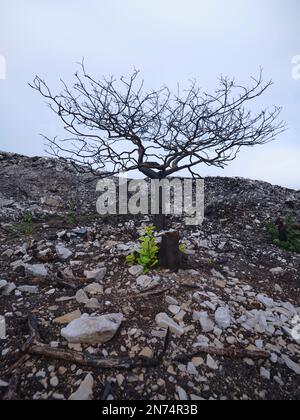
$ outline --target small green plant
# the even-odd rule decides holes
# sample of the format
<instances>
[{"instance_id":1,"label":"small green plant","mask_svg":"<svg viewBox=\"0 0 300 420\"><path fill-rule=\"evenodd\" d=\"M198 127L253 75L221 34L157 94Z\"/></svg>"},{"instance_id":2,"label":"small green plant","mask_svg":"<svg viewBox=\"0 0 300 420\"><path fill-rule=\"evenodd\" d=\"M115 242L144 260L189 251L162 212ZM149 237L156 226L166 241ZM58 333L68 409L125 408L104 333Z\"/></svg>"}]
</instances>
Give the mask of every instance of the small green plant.
<instances>
[{"instance_id":1,"label":"small green plant","mask_svg":"<svg viewBox=\"0 0 300 420\"><path fill-rule=\"evenodd\" d=\"M186 245L182 243L179 245L179 248L180 252L184 253L186 250Z\"/></svg>"},{"instance_id":2,"label":"small green plant","mask_svg":"<svg viewBox=\"0 0 300 420\"><path fill-rule=\"evenodd\" d=\"M144 272L147 273L152 269L158 264L158 257L159 247L156 241L155 232L155 228L146 226L145 230L145 234L138 239L140 244L138 250L134 253L129 255L126 259L127 263L132 264L137 263L144 267Z\"/></svg>"},{"instance_id":3,"label":"small green plant","mask_svg":"<svg viewBox=\"0 0 300 420\"><path fill-rule=\"evenodd\" d=\"M300 230L296 226L294 221L289 215L281 225L281 235L280 230L278 226L273 223L267 223L267 230L272 239L273 243L279 247L288 251L300 253ZM282 239L282 234L285 238L285 240Z\"/></svg>"},{"instance_id":4,"label":"small green plant","mask_svg":"<svg viewBox=\"0 0 300 420\"><path fill-rule=\"evenodd\" d=\"M78 220L76 212L72 211L69 211L64 217L64 221L69 225L75 225L77 224Z\"/></svg>"},{"instance_id":5,"label":"small green plant","mask_svg":"<svg viewBox=\"0 0 300 420\"><path fill-rule=\"evenodd\" d=\"M33 233L33 216L31 212L25 212L23 215L21 220L13 226L13 230L18 234L20 235L31 236Z\"/></svg>"},{"instance_id":6,"label":"small green plant","mask_svg":"<svg viewBox=\"0 0 300 420\"><path fill-rule=\"evenodd\" d=\"M133 265L136 261L137 258L135 254L131 254L126 257L126 262L131 265Z\"/></svg>"},{"instance_id":7,"label":"small green plant","mask_svg":"<svg viewBox=\"0 0 300 420\"><path fill-rule=\"evenodd\" d=\"M34 223L33 222L33 216L31 212L25 212L22 219L23 223L30 224Z\"/></svg>"}]
</instances>

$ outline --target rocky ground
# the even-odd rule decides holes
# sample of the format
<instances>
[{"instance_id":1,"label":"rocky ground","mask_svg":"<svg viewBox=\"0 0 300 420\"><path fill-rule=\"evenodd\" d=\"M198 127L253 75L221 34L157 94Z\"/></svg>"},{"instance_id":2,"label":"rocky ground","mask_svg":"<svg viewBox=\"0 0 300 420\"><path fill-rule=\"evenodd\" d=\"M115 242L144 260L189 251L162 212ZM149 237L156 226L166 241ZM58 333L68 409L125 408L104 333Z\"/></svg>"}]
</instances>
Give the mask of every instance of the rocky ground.
<instances>
[{"instance_id":1,"label":"rocky ground","mask_svg":"<svg viewBox=\"0 0 300 420\"><path fill-rule=\"evenodd\" d=\"M141 228L150 222L142 218L102 218L95 214L95 179L77 173L60 161L42 158L29 158L1 153L0 158L0 315L6 326L6 338L0 340L0 399L6 395L11 379L15 380L15 391L19 399L147 399L156 400L179 399L234 399L238 400L299 399L300 351L299 329L300 319L300 255L281 250L272 244L265 227L266 222L290 213L299 223L300 193L260 182L238 179L206 178L206 217L202 227L188 228L173 219L172 226L180 229L187 252L194 261L194 269L175 273L158 269L145 276L138 266L128 267L124 259L135 245ZM37 318L41 341L54 351L67 350L105 360L152 360L163 350L167 326L172 331L164 357L157 366L139 366L128 369L87 367L78 364L75 357L68 362L61 359L29 354L34 342L29 343L24 353L20 352L29 335L28 316Z\"/></svg>"}]
</instances>

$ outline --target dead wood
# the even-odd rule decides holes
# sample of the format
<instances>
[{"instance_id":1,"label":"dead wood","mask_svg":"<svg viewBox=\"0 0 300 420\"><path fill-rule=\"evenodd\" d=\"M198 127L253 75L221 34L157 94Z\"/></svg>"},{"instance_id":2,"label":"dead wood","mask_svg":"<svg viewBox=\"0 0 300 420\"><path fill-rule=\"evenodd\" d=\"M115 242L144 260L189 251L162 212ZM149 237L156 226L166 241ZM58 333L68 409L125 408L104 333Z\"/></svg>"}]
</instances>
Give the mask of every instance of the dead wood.
<instances>
[{"instance_id":1,"label":"dead wood","mask_svg":"<svg viewBox=\"0 0 300 420\"><path fill-rule=\"evenodd\" d=\"M142 357L142 356L131 358L127 357L123 358L101 358L80 352L50 347L50 346L43 343L39 335L37 318L31 315L28 319L28 323L30 331L30 336L29 338L22 348L22 352L28 354L45 357L51 359L58 360L62 360L70 363L74 363L81 366L93 368L112 369L132 369L140 367L149 368L158 366L162 361L167 350L169 339L169 330L167 333L163 349L160 354L155 357L151 358Z\"/></svg>"},{"instance_id":2,"label":"dead wood","mask_svg":"<svg viewBox=\"0 0 300 420\"><path fill-rule=\"evenodd\" d=\"M242 359L246 358L255 359L266 359L270 357L269 353L265 351L252 351L244 349L227 348L221 349L216 348L212 347L206 347L202 346L197 348L195 352L183 355L180 355L175 358L175 360L181 363L185 363L193 358L203 354L207 354L207 355L223 357L237 359Z\"/></svg>"},{"instance_id":3,"label":"dead wood","mask_svg":"<svg viewBox=\"0 0 300 420\"><path fill-rule=\"evenodd\" d=\"M73 281L69 280L65 280L59 277L60 276L54 276L56 277L51 277L50 281L59 287L68 289L77 290L81 287L83 286L81 285L75 284Z\"/></svg>"},{"instance_id":4,"label":"dead wood","mask_svg":"<svg viewBox=\"0 0 300 420\"><path fill-rule=\"evenodd\" d=\"M137 294L134 295L134 297L141 297L145 298L153 296L156 296L165 293L171 289L171 287L165 287L165 288L157 290L150 290L150 291Z\"/></svg>"}]
</instances>

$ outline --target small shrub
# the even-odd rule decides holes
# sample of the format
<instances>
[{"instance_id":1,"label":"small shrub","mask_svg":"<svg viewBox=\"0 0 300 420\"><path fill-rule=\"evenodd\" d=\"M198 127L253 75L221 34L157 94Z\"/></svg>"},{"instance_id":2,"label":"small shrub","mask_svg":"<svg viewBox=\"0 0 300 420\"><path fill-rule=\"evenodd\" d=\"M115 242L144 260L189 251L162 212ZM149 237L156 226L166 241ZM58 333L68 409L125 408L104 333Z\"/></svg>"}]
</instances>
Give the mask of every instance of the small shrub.
<instances>
[{"instance_id":1,"label":"small shrub","mask_svg":"<svg viewBox=\"0 0 300 420\"><path fill-rule=\"evenodd\" d=\"M140 237L139 240L140 244L138 250L134 253L129 255L126 259L127 263L132 264L137 263L144 267L144 272L147 273L152 269L158 264L158 257L159 247L156 241L155 232L155 227L145 227L145 235Z\"/></svg>"},{"instance_id":2,"label":"small shrub","mask_svg":"<svg viewBox=\"0 0 300 420\"><path fill-rule=\"evenodd\" d=\"M31 212L25 212L22 219L23 223L30 224L34 223L33 222L33 216Z\"/></svg>"},{"instance_id":3,"label":"small shrub","mask_svg":"<svg viewBox=\"0 0 300 420\"><path fill-rule=\"evenodd\" d=\"M64 217L64 222L67 224L72 226L77 224L78 223L78 219L77 214L73 211L69 211Z\"/></svg>"},{"instance_id":4,"label":"small shrub","mask_svg":"<svg viewBox=\"0 0 300 420\"><path fill-rule=\"evenodd\" d=\"M17 223L13 226L13 231L18 234L20 235L31 236L33 233L33 216L31 212L25 212L22 217L21 221Z\"/></svg>"},{"instance_id":5,"label":"small shrub","mask_svg":"<svg viewBox=\"0 0 300 420\"><path fill-rule=\"evenodd\" d=\"M281 225L281 229L283 232L286 240L282 240L282 236L278 227L276 224L272 223L267 224L267 230L272 239L273 243L279 247L288 251L300 253L300 230L296 227L295 223L291 217L286 217L284 221Z\"/></svg>"},{"instance_id":6,"label":"small shrub","mask_svg":"<svg viewBox=\"0 0 300 420\"><path fill-rule=\"evenodd\" d=\"M186 248L185 244L181 243L183 244L180 244L179 248L180 252L185 253L186 249Z\"/></svg>"}]
</instances>

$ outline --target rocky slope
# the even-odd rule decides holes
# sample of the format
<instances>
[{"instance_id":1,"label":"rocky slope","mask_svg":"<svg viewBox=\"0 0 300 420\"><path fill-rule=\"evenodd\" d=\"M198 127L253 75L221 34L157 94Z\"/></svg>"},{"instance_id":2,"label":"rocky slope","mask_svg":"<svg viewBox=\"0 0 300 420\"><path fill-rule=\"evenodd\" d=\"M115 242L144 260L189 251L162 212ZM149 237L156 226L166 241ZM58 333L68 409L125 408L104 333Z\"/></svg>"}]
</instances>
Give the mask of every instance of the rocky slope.
<instances>
[{"instance_id":1,"label":"rocky slope","mask_svg":"<svg viewBox=\"0 0 300 420\"><path fill-rule=\"evenodd\" d=\"M6 325L6 338L0 340L0 399L6 396L11 378L11 388L20 399L261 399L299 399L300 351L299 329L300 319L300 256L280 249L273 245L265 229L265 222L289 214L300 222L300 193L265 183L233 178L206 178L206 217L202 227L188 228L172 219L172 226L181 230L186 250L194 259L195 269L174 273L157 269L145 277L139 267L128 268L124 260L137 241L137 230L148 223L148 219L127 217L101 218L95 214L95 178L82 175L58 160L26 157L0 153L0 317L0 328ZM28 316L37 320L41 342L48 346L47 356L34 354L35 341L28 342L29 331ZM172 332L163 358L156 366L150 363L163 349L167 325ZM83 353L102 361L101 368L77 362ZM128 369L108 367L111 362L124 364L124 358L138 364ZM68 362L61 358L61 350L74 352Z\"/></svg>"}]
</instances>

